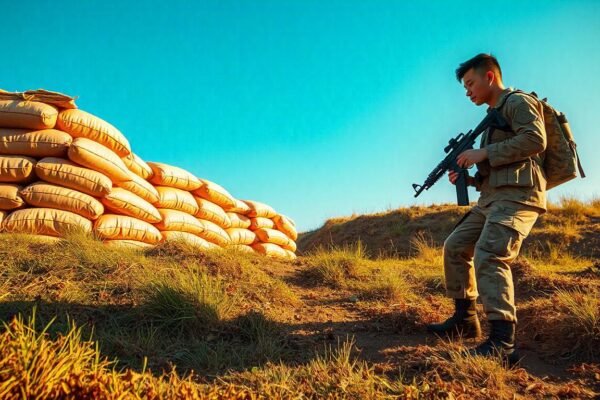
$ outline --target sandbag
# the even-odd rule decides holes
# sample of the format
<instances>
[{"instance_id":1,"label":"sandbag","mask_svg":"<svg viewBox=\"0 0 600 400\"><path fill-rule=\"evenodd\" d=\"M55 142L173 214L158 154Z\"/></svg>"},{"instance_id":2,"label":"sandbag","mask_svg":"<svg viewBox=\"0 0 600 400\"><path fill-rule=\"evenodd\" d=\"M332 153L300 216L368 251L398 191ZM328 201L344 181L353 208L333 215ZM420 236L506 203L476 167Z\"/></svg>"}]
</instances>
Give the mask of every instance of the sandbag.
<instances>
[{"instance_id":1,"label":"sandbag","mask_svg":"<svg viewBox=\"0 0 600 400\"><path fill-rule=\"evenodd\" d=\"M251 222L250 218L240 214L232 212L227 212L227 216L228 216L231 222L231 228L242 228L246 229L250 228L251 224Z\"/></svg>"},{"instance_id":2,"label":"sandbag","mask_svg":"<svg viewBox=\"0 0 600 400\"><path fill-rule=\"evenodd\" d=\"M257 201L247 200L243 201L252 209L247 215L250 217L257 217L272 218L277 215L276 211L271 207L263 203Z\"/></svg>"},{"instance_id":3,"label":"sandbag","mask_svg":"<svg viewBox=\"0 0 600 400\"><path fill-rule=\"evenodd\" d=\"M58 112L57 108L51 105L34 101L10 100L0 100L0 127L12 128L35 129L43 129L54 128L57 120Z\"/></svg>"},{"instance_id":4,"label":"sandbag","mask_svg":"<svg viewBox=\"0 0 600 400\"><path fill-rule=\"evenodd\" d=\"M43 182L36 182L22 189L20 193L23 198L30 206L37 207L41 207L58 209L75 213L93 221L104 213L104 207L98 200L91 196L75 190Z\"/></svg>"},{"instance_id":5,"label":"sandbag","mask_svg":"<svg viewBox=\"0 0 600 400\"><path fill-rule=\"evenodd\" d=\"M58 157L63 157L67 155L68 148L72 141L72 137L68 133L53 129L36 130L16 129L0 129L0 154L21 155L29 156L39 158L51 156Z\"/></svg>"},{"instance_id":6,"label":"sandbag","mask_svg":"<svg viewBox=\"0 0 600 400\"><path fill-rule=\"evenodd\" d=\"M196 217L213 222L219 226L224 229L231 227L231 222L229 217L221 207L216 204L204 199L194 195L194 197L198 205L198 210L195 215Z\"/></svg>"},{"instance_id":7,"label":"sandbag","mask_svg":"<svg viewBox=\"0 0 600 400\"><path fill-rule=\"evenodd\" d=\"M34 169L36 164L35 158L12 155L0 156L0 182L9 183L26 183L32 181L35 177Z\"/></svg>"},{"instance_id":8,"label":"sandbag","mask_svg":"<svg viewBox=\"0 0 600 400\"><path fill-rule=\"evenodd\" d=\"M296 241L298 237L297 229L296 231L295 225L289 217L279 214L273 218L274 223L278 230L284 233L291 239Z\"/></svg>"},{"instance_id":9,"label":"sandbag","mask_svg":"<svg viewBox=\"0 0 600 400\"><path fill-rule=\"evenodd\" d=\"M155 205L159 208L170 209L182 211L189 214L194 215L198 212L198 204L191 193L184 190L166 186L157 186L156 189L158 193L158 200Z\"/></svg>"},{"instance_id":10,"label":"sandbag","mask_svg":"<svg viewBox=\"0 0 600 400\"><path fill-rule=\"evenodd\" d=\"M149 223L156 223L161 221L162 217L156 208L151 204L142 198L123 188L116 187L107 195L101 199L102 204L109 210L115 213L126 215L136 218Z\"/></svg>"},{"instance_id":11,"label":"sandbag","mask_svg":"<svg viewBox=\"0 0 600 400\"><path fill-rule=\"evenodd\" d=\"M130 180L116 183L116 185L125 189L133 193L147 201L152 204L154 204L158 201L159 197L158 192L154 186L149 182L137 175L130 171Z\"/></svg>"},{"instance_id":12,"label":"sandbag","mask_svg":"<svg viewBox=\"0 0 600 400\"><path fill-rule=\"evenodd\" d=\"M103 243L108 247L116 249L144 250L155 247L153 244L145 243L140 241L132 240L105 240Z\"/></svg>"},{"instance_id":13,"label":"sandbag","mask_svg":"<svg viewBox=\"0 0 600 400\"><path fill-rule=\"evenodd\" d=\"M202 182L195 176L191 173L181 168L162 163L154 162L149 162L147 163L153 171L153 175L149 182L159 186L167 186L189 191L197 189L202 185Z\"/></svg>"},{"instance_id":14,"label":"sandbag","mask_svg":"<svg viewBox=\"0 0 600 400\"><path fill-rule=\"evenodd\" d=\"M103 240L132 240L139 241L150 244L157 244L162 238L157 228L150 224L141 220L129 216L110 214L104 214L94 222L94 232L96 236Z\"/></svg>"},{"instance_id":15,"label":"sandbag","mask_svg":"<svg viewBox=\"0 0 600 400\"><path fill-rule=\"evenodd\" d=\"M138 176L146 180L150 179L153 175L153 172L149 165L144 161L137 155L132 152L127 156L121 158L129 170Z\"/></svg>"},{"instance_id":16,"label":"sandbag","mask_svg":"<svg viewBox=\"0 0 600 400\"><path fill-rule=\"evenodd\" d=\"M56 184L82 192L95 197L101 197L111 192L112 184L110 178L103 174L88 168L83 167L69 160L51 157L40 159L35 166L35 173L41 179L47 182Z\"/></svg>"},{"instance_id":17,"label":"sandbag","mask_svg":"<svg viewBox=\"0 0 600 400\"><path fill-rule=\"evenodd\" d=\"M4 231L8 233L20 233L41 235L54 236L56 237L63 236L71 232L79 232L90 233L92 229L92 225L91 221L77 214L67 211L49 208L27 208L12 212L5 220L3 226Z\"/></svg>"},{"instance_id":18,"label":"sandbag","mask_svg":"<svg viewBox=\"0 0 600 400\"><path fill-rule=\"evenodd\" d=\"M199 220L192 215L186 213L178 210L162 209L158 209L158 210L162 217L162 221L154 225L161 231L180 231L200 235L205 229L205 225Z\"/></svg>"},{"instance_id":19,"label":"sandbag","mask_svg":"<svg viewBox=\"0 0 600 400\"><path fill-rule=\"evenodd\" d=\"M287 257L291 260L295 260L297 259L297 255L292 251L284 248L283 250L286 252Z\"/></svg>"},{"instance_id":20,"label":"sandbag","mask_svg":"<svg viewBox=\"0 0 600 400\"><path fill-rule=\"evenodd\" d=\"M229 192L219 185L206 179L202 179L202 186L196 190L193 191L194 194L200 197L210 201L216 204L225 209L230 209L236 206L236 202L235 199Z\"/></svg>"},{"instance_id":21,"label":"sandbag","mask_svg":"<svg viewBox=\"0 0 600 400\"><path fill-rule=\"evenodd\" d=\"M0 89L0 99L5 100L24 100L40 102L53 105L59 108L71 109L72 108L78 108L75 104L75 98L58 92L49 91L44 89L30 90L23 92L11 92Z\"/></svg>"},{"instance_id":22,"label":"sandbag","mask_svg":"<svg viewBox=\"0 0 600 400\"><path fill-rule=\"evenodd\" d=\"M0 210L13 210L21 208L25 206L25 202L19 193L22 187L17 185L12 184L0 183Z\"/></svg>"},{"instance_id":23,"label":"sandbag","mask_svg":"<svg viewBox=\"0 0 600 400\"><path fill-rule=\"evenodd\" d=\"M211 221L199 219L200 222L205 226L205 230L197 235L205 239L210 242L214 243L222 247L226 247L230 242L229 236L226 231Z\"/></svg>"},{"instance_id":24,"label":"sandbag","mask_svg":"<svg viewBox=\"0 0 600 400\"><path fill-rule=\"evenodd\" d=\"M238 199L234 199L235 201L235 206L224 209L228 212L232 212L244 215L248 214L251 210L251 208L243 201Z\"/></svg>"},{"instance_id":25,"label":"sandbag","mask_svg":"<svg viewBox=\"0 0 600 400\"><path fill-rule=\"evenodd\" d=\"M255 218L250 218L251 224L249 228L249 229L254 230L265 228L273 229L275 225L272 219L261 217L253 217Z\"/></svg>"},{"instance_id":26,"label":"sandbag","mask_svg":"<svg viewBox=\"0 0 600 400\"><path fill-rule=\"evenodd\" d=\"M57 128L66 132L75 138L86 138L102 145L116 153L120 157L128 156L131 152L130 144L123 134L119 130L109 123L87 112L77 109L62 110L59 114L56 123Z\"/></svg>"},{"instance_id":27,"label":"sandbag","mask_svg":"<svg viewBox=\"0 0 600 400\"><path fill-rule=\"evenodd\" d=\"M106 147L89 139L83 138L77 138L72 143L68 151L68 158L81 165L102 173L107 176L115 183L130 180L130 172L120 158L113 151Z\"/></svg>"},{"instance_id":28,"label":"sandbag","mask_svg":"<svg viewBox=\"0 0 600 400\"><path fill-rule=\"evenodd\" d=\"M296 247L295 243L290 239L282 232L272 229L265 228L261 228L254 231L260 241L263 242L273 243L290 250L295 251Z\"/></svg>"},{"instance_id":29,"label":"sandbag","mask_svg":"<svg viewBox=\"0 0 600 400\"><path fill-rule=\"evenodd\" d=\"M181 242L193 247L196 247L200 249L207 250L220 249L220 246L209 242L206 240L198 236L188 232L178 231L162 231L163 240L167 242Z\"/></svg>"},{"instance_id":30,"label":"sandbag","mask_svg":"<svg viewBox=\"0 0 600 400\"><path fill-rule=\"evenodd\" d=\"M256 243L251 246L255 251L268 257L276 258L281 259L288 259L288 253L281 247L276 244L272 243Z\"/></svg>"},{"instance_id":31,"label":"sandbag","mask_svg":"<svg viewBox=\"0 0 600 400\"><path fill-rule=\"evenodd\" d=\"M257 237L255 233L250 230L241 228L230 228L225 230L230 238L230 244L249 245L253 244L257 241Z\"/></svg>"},{"instance_id":32,"label":"sandbag","mask_svg":"<svg viewBox=\"0 0 600 400\"><path fill-rule=\"evenodd\" d=\"M241 252L246 253L253 254L257 252L253 249L253 248L248 245L244 245L238 244L239 245L234 244L227 246L227 249Z\"/></svg>"}]
</instances>

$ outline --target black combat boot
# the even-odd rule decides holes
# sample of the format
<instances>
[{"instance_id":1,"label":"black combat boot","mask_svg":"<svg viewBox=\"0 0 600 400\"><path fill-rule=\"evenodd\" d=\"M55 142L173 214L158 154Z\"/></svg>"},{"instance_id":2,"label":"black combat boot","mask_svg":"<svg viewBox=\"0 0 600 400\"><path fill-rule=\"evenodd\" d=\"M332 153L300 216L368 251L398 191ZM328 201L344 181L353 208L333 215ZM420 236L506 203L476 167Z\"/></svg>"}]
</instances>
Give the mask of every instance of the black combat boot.
<instances>
[{"instance_id":1,"label":"black combat boot","mask_svg":"<svg viewBox=\"0 0 600 400\"><path fill-rule=\"evenodd\" d=\"M515 337L516 323L511 321L501 320L490 320L491 329L490 336L485 342L473 349L468 350L468 354L472 356L496 357L500 356L504 362L507 362L509 366L514 365L519 362L519 357L516 351L515 344Z\"/></svg>"},{"instance_id":2,"label":"black combat boot","mask_svg":"<svg viewBox=\"0 0 600 400\"><path fill-rule=\"evenodd\" d=\"M455 311L453 315L442 323L436 324L430 324L426 326L428 330L438 335L452 337L461 335L466 338L478 338L481 334L481 329L476 310L476 300L462 299L455 299Z\"/></svg>"}]
</instances>

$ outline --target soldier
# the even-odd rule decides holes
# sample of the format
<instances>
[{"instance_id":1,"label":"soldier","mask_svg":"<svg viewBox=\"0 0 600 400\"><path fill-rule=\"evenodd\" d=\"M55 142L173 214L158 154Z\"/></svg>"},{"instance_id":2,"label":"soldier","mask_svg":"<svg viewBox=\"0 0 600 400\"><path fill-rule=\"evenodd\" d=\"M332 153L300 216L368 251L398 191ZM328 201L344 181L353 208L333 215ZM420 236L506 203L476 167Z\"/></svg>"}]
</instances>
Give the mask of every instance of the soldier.
<instances>
[{"instance_id":1,"label":"soldier","mask_svg":"<svg viewBox=\"0 0 600 400\"><path fill-rule=\"evenodd\" d=\"M517 319L513 283L510 264L518 255L522 242L528 235L539 215L546 211L546 181L542 166L546 140L542 105L530 96L514 92L503 85L501 69L495 57L488 54L480 54L460 65L456 72L458 81L463 83L467 96L478 106L486 103L490 108L497 108L511 127L511 131L488 129L483 133L479 149L465 150L456 161L462 168L478 167L475 176L469 176L468 183L481 193L478 202L459 222L444 243L444 266L446 294L455 301L455 313L443 323L428 325L428 330L438 334L449 335L462 334L466 337L479 337L481 331L476 312L476 300L479 294L492 329L489 338L477 347L468 351L471 355L499 355L512 364L519 360L515 350L515 330ZM456 172L449 172L449 180L454 184L457 178Z\"/></svg>"}]
</instances>

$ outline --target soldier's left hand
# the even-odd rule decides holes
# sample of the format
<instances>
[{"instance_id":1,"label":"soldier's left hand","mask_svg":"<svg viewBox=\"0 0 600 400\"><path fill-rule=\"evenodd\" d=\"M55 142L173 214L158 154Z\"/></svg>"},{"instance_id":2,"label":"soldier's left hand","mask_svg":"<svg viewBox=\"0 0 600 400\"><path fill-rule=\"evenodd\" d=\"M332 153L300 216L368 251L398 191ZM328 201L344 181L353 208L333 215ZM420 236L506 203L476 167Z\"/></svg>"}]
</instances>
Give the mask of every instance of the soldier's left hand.
<instances>
[{"instance_id":1,"label":"soldier's left hand","mask_svg":"<svg viewBox=\"0 0 600 400\"><path fill-rule=\"evenodd\" d=\"M467 150L460 154L457 158L457 163L460 167L465 168L469 168L473 165L482 161L488 158L487 149L483 148L484 149L475 149Z\"/></svg>"}]
</instances>

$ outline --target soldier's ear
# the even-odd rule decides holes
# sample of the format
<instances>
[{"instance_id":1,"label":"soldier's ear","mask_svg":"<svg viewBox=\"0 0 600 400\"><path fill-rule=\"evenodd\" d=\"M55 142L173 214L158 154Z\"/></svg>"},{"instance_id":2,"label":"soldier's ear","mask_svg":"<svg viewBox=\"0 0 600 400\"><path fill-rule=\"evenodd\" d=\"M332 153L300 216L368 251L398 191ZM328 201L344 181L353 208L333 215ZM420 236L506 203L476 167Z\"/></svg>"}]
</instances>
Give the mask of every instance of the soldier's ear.
<instances>
[{"instance_id":1,"label":"soldier's ear","mask_svg":"<svg viewBox=\"0 0 600 400\"><path fill-rule=\"evenodd\" d=\"M488 85L491 86L495 79L495 76L493 71L488 71L486 72L486 76L488 83Z\"/></svg>"}]
</instances>

